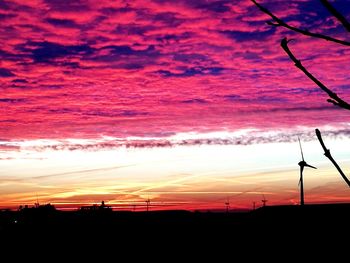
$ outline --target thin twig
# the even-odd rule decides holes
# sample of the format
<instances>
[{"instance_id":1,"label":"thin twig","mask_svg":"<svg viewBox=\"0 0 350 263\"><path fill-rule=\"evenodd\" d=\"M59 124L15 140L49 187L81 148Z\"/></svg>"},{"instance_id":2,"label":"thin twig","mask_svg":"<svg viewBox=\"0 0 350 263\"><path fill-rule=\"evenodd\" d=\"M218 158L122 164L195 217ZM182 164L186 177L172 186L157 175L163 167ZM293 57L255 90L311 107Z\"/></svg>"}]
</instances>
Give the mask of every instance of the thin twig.
<instances>
[{"instance_id":1,"label":"thin twig","mask_svg":"<svg viewBox=\"0 0 350 263\"><path fill-rule=\"evenodd\" d=\"M300 69L303 73L317 85L325 92L327 93L330 98L327 101L335 105L345 109L350 110L350 104L338 97L337 94L328 88L321 82L315 77L302 65L301 61L297 59L291 51L288 46L288 42L287 38L283 38L281 42L281 45L284 50L295 64L296 67Z\"/></svg>"},{"instance_id":2,"label":"thin twig","mask_svg":"<svg viewBox=\"0 0 350 263\"><path fill-rule=\"evenodd\" d=\"M338 20L349 33L350 31L350 24L345 17L334 8L328 1L329 0L320 0L320 1L324 6L334 17L338 19Z\"/></svg>"},{"instance_id":3,"label":"thin twig","mask_svg":"<svg viewBox=\"0 0 350 263\"><path fill-rule=\"evenodd\" d=\"M277 17L273 14L267 9L258 3L254 0L251 1L260 9L260 10L268 15L272 18L274 22L268 22L269 25L274 26L281 26L293 31L309 36L322 39L340 44L347 46L350 46L350 42L342 40L337 39L329 36L317 33L310 32L310 31L297 28L288 24L281 19Z\"/></svg>"},{"instance_id":4,"label":"thin twig","mask_svg":"<svg viewBox=\"0 0 350 263\"><path fill-rule=\"evenodd\" d=\"M316 134L319 141L324 151L324 155L329 159L336 168L349 187L350 187L350 182L349 180L343 172L339 166L336 162L331 155L330 150L326 148L325 144L324 143L322 138L321 133L317 128L316 130Z\"/></svg>"}]
</instances>

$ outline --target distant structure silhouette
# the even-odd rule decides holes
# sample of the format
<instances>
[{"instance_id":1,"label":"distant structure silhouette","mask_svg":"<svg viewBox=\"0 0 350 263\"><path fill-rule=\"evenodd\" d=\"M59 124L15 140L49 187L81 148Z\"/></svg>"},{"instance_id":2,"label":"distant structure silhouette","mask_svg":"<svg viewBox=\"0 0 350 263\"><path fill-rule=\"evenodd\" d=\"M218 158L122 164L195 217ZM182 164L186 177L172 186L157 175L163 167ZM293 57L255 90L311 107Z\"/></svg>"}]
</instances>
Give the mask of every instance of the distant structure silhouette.
<instances>
[{"instance_id":1,"label":"distant structure silhouette","mask_svg":"<svg viewBox=\"0 0 350 263\"><path fill-rule=\"evenodd\" d=\"M257 209L256 208L256 203L257 202L253 201L253 210Z\"/></svg>"},{"instance_id":2,"label":"distant structure silhouette","mask_svg":"<svg viewBox=\"0 0 350 263\"><path fill-rule=\"evenodd\" d=\"M36 203L34 205L37 209L40 205L38 198L37 192L36 194Z\"/></svg>"},{"instance_id":3,"label":"distant structure silhouette","mask_svg":"<svg viewBox=\"0 0 350 263\"><path fill-rule=\"evenodd\" d=\"M263 195L263 199L261 200L263 204L263 207L265 207L267 202L269 201L266 199L264 193Z\"/></svg>"},{"instance_id":4,"label":"distant structure silhouette","mask_svg":"<svg viewBox=\"0 0 350 263\"><path fill-rule=\"evenodd\" d=\"M300 187L300 205L304 205L304 196L303 179L303 173L304 167L309 167L314 169L318 169L317 168L306 163L304 159L303 152L299 136L298 138L299 144L302 158L302 162L301 160L298 164L300 168L300 175L299 184L298 184Z\"/></svg>"},{"instance_id":5,"label":"distant structure silhouette","mask_svg":"<svg viewBox=\"0 0 350 263\"><path fill-rule=\"evenodd\" d=\"M34 211L38 212L43 213L49 212L56 211L56 210L55 206L50 203L45 204L43 205L39 205L39 203L35 203L33 207L30 207L27 205L24 206L22 205L19 206L18 211L23 212Z\"/></svg>"},{"instance_id":6,"label":"distant structure silhouette","mask_svg":"<svg viewBox=\"0 0 350 263\"><path fill-rule=\"evenodd\" d=\"M146 203L146 210L148 213L149 209L150 203L151 202L149 198L145 201Z\"/></svg>"},{"instance_id":7,"label":"distant structure silhouette","mask_svg":"<svg viewBox=\"0 0 350 263\"><path fill-rule=\"evenodd\" d=\"M229 199L228 197L226 203L225 201L226 213L229 213L230 204Z\"/></svg>"},{"instance_id":8,"label":"distant structure silhouette","mask_svg":"<svg viewBox=\"0 0 350 263\"><path fill-rule=\"evenodd\" d=\"M95 204L94 204L90 206L84 206L80 207L80 211L87 211L91 212L102 211L112 211L112 210L111 206L106 205L104 201L101 201L101 205L99 206Z\"/></svg>"}]
</instances>

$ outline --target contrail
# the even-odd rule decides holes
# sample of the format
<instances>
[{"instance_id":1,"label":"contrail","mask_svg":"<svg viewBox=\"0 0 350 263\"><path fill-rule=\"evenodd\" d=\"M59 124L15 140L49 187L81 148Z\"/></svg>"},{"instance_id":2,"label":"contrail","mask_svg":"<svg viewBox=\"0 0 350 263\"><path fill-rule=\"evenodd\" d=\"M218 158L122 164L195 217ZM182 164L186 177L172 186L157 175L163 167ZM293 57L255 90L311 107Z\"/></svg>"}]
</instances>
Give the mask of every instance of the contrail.
<instances>
[{"instance_id":1,"label":"contrail","mask_svg":"<svg viewBox=\"0 0 350 263\"><path fill-rule=\"evenodd\" d=\"M141 192L145 192L145 191L154 189L170 185L181 182L198 177L204 176L206 175L215 174L215 172L211 172L209 173L203 173L192 175L187 176L169 181L163 182L147 187L131 192L130 195L137 194ZM180 173L179 175L181 175ZM185 173L184 175L186 175Z\"/></svg>"},{"instance_id":2,"label":"contrail","mask_svg":"<svg viewBox=\"0 0 350 263\"><path fill-rule=\"evenodd\" d=\"M119 169L128 167L135 166L135 164L133 164L131 165L115 166L111 167L99 168L83 170L68 172L51 174L31 177L31 179L44 179L59 176L70 175L87 173L103 171L107 171Z\"/></svg>"}]
</instances>

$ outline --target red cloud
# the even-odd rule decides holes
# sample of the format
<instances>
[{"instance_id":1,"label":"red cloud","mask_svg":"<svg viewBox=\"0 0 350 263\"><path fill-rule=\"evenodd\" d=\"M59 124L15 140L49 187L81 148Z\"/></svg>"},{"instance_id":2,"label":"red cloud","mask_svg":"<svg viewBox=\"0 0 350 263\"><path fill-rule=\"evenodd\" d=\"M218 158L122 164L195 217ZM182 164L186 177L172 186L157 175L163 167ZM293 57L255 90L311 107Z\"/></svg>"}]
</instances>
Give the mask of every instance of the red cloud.
<instances>
[{"instance_id":1,"label":"red cloud","mask_svg":"<svg viewBox=\"0 0 350 263\"><path fill-rule=\"evenodd\" d=\"M15 1L7 4L9 8L1 10L3 25L0 30L2 46L0 52L2 73L0 84L4 95L0 112L0 137L5 139L34 138L98 137L104 134L118 137L134 135L143 136L157 132L167 132L231 130L246 128L277 128L302 126L314 126L348 121L349 117L344 113L318 110L323 107L327 107L326 98L305 76L294 68L279 46L280 38L294 35L279 28L275 30L263 23L267 19L248 1L149 1L137 0L127 5L119 1L88 1L83 4L54 1L31 1L25 4ZM313 73L346 99L344 87L349 83L347 71L347 50L323 41L301 37L290 46ZM304 0L290 3L278 1L272 5L277 14L295 21L302 21ZM325 30L334 29L335 25L329 19L311 12L308 16L310 26L320 30L320 24L326 23ZM341 37L341 32L336 28L335 33Z\"/></svg>"}]
</instances>

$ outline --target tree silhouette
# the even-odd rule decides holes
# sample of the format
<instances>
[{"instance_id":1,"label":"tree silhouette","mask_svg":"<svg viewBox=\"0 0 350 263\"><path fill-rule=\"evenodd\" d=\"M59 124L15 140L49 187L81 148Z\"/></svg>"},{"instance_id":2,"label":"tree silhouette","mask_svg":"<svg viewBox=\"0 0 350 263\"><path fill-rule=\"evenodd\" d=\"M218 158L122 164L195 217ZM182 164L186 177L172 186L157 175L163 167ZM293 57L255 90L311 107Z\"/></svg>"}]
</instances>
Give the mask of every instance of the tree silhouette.
<instances>
[{"instance_id":1,"label":"tree silhouette","mask_svg":"<svg viewBox=\"0 0 350 263\"><path fill-rule=\"evenodd\" d=\"M283 49L294 63L296 67L300 69L303 73L317 85L331 98L326 101L335 105L345 109L350 110L350 104L345 101L336 95L337 94L330 89L315 77L302 65L301 61L296 58L287 44L291 41L286 38L281 40L281 45ZM341 45L350 46L350 42L342 40L337 39L323 34L310 32L310 31L297 28L288 24L281 19L276 16L272 13L266 8L261 5L254 0L252 1L260 10L268 15L272 18L272 21L268 21L267 24L273 26L277 27L281 26L301 34L312 37L334 42ZM326 0L319 0L330 12L334 16L340 21L346 29L350 32L350 25L344 17Z\"/></svg>"},{"instance_id":2,"label":"tree silhouette","mask_svg":"<svg viewBox=\"0 0 350 263\"><path fill-rule=\"evenodd\" d=\"M296 67L300 70L311 80L323 91L327 93L328 97L327 102L331 103L336 106L350 111L350 104L341 98L334 92L325 85L313 75L310 71L305 68L301 62L293 53L289 48L288 43L292 40L288 40L286 37L281 40L281 46L282 48L293 62ZM292 26L272 13L272 12L265 7L260 4L255 0L251 0L260 10L269 16L270 16L271 20L266 23L271 26L278 27L283 27L290 30L298 33L304 35L311 37L333 42L340 45L350 46L350 42L319 33L311 32L307 30ZM322 5L330 12L330 14L336 18L349 33L350 31L350 24L344 16L326 0L319 0ZM330 154L330 150L326 148L322 138L321 133L317 128L316 130L316 134L319 141L324 151L324 155L329 159L336 168L342 177L350 188L350 182L334 159Z\"/></svg>"}]
</instances>

